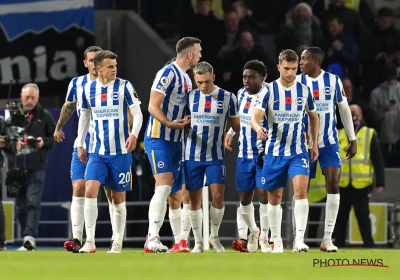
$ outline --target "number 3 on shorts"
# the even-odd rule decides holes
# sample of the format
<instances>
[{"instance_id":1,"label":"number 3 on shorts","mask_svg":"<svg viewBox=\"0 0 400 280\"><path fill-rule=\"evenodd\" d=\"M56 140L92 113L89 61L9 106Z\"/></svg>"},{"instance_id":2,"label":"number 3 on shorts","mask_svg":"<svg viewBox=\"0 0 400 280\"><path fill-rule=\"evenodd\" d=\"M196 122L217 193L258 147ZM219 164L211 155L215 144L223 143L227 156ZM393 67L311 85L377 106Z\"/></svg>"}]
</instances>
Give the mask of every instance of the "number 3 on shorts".
<instances>
[{"instance_id":1,"label":"number 3 on shorts","mask_svg":"<svg viewBox=\"0 0 400 280\"><path fill-rule=\"evenodd\" d=\"M127 174L123 173L120 173L118 177L120 178L120 180L118 184L125 185L125 184L129 184L130 182L130 172L125 173Z\"/></svg>"},{"instance_id":2,"label":"number 3 on shorts","mask_svg":"<svg viewBox=\"0 0 400 280\"><path fill-rule=\"evenodd\" d=\"M309 167L307 159L302 158L304 159L302 159L303 163L303 167L305 168L309 168Z\"/></svg>"}]
</instances>

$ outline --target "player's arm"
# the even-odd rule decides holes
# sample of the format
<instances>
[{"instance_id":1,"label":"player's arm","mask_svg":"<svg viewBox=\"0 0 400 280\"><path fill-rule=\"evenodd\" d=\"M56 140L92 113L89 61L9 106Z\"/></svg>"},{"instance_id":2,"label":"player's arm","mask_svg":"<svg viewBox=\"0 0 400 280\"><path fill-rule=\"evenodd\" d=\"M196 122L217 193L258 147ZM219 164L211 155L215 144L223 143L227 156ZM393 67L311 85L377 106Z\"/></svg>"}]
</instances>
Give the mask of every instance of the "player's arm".
<instances>
[{"instance_id":1,"label":"player's arm","mask_svg":"<svg viewBox=\"0 0 400 280\"><path fill-rule=\"evenodd\" d=\"M65 102L62 107L59 119L55 127L54 138L57 142L62 142L62 141L65 137L64 132L63 134L62 129L63 127L75 111L76 107L76 78L75 78L70 81L68 88L66 97Z\"/></svg>"},{"instance_id":2,"label":"player's arm","mask_svg":"<svg viewBox=\"0 0 400 280\"><path fill-rule=\"evenodd\" d=\"M143 115L140 106L141 102L135 89L132 84L128 81L127 81L125 85L125 92L124 90L125 98L126 102L130 109L130 112L133 118L132 123L132 128L130 134L136 137L137 138L140 132L143 122Z\"/></svg>"},{"instance_id":3,"label":"player's arm","mask_svg":"<svg viewBox=\"0 0 400 280\"><path fill-rule=\"evenodd\" d=\"M308 89L308 96L306 106L305 105L306 109L308 115L311 135L312 142L312 146L310 150L310 161L313 162L317 160L318 156L318 146L319 124L319 119L318 114L316 108L315 101L311 93L310 89Z\"/></svg>"},{"instance_id":4,"label":"player's arm","mask_svg":"<svg viewBox=\"0 0 400 280\"><path fill-rule=\"evenodd\" d=\"M268 104L270 97L270 91L268 86L267 86L263 88L258 97L256 103L254 107L253 114L251 120L251 126L254 131L257 132L257 136L259 140L266 140L267 136L267 132L266 128L261 125L261 121L263 118L267 118L266 113L268 109Z\"/></svg>"},{"instance_id":5,"label":"player's arm","mask_svg":"<svg viewBox=\"0 0 400 280\"><path fill-rule=\"evenodd\" d=\"M357 146L356 139L353 122L350 108L349 107L345 93L342 83L338 77L336 77L337 81L336 82L336 103L338 107L340 116L345 130L349 140L350 144L346 153L347 158L353 158L357 151Z\"/></svg>"},{"instance_id":6,"label":"player's arm","mask_svg":"<svg viewBox=\"0 0 400 280\"><path fill-rule=\"evenodd\" d=\"M88 132L89 128L90 120L90 113L91 109L87 99L86 97L85 90L90 90L90 86L85 86L85 87L82 93L82 106L81 110L78 124L77 147L79 148L83 148L85 144L86 136Z\"/></svg>"},{"instance_id":7,"label":"player's arm","mask_svg":"<svg viewBox=\"0 0 400 280\"><path fill-rule=\"evenodd\" d=\"M343 86L339 78L337 76L336 97L336 103L338 107L340 116L345 130L347 135L349 139L349 141L356 141L353 122L350 108L344 91Z\"/></svg>"},{"instance_id":8,"label":"player's arm","mask_svg":"<svg viewBox=\"0 0 400 280\"><path fill-rule=\"evenodd\" d=\"M151 89L149 104L148 109L149 113L162 124L170 128L177 129L182 129L188 122L187 120L183 126L184 120L178 120L170 121L166 116L161 109L161 105L164 101L165 97L171 94L174 86L173 82L174 80L174 75L172 71L168 70L161 70L156 76Z\"/></svg>"},{"instance_id":9,"label":"player's arm","mask_svg":"<svg viewBox=\"0 0 400 280\"><path fill-rule=\"evenodd\" d=\"M238 110L237 100L235 96L231 92L231 97L230 97L228 113L229 121L231 128L235 133L239 133L240 127L240 120Z\"/></svg>"}]
</instances>

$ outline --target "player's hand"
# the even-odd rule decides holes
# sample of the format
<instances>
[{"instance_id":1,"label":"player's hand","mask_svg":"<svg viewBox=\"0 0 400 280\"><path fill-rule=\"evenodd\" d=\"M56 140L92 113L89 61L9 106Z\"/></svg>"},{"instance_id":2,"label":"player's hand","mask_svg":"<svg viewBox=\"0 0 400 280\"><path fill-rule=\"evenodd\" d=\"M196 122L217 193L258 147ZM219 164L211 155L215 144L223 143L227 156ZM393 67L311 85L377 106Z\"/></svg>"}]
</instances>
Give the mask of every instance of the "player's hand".
<instances>
[{"instance_id":1,"label":"player's hand","mask_svg":"<svg viewBox=\"0 0 400 280\"><path fill-rule=\"evenodd\" d=\"M187 125L190 123L190 118L184 118L186 119L176 120L175 120L171 122L168 124L168 128L173 129L182 129Z\"/></svg>"},{"instance_id":2,"label":"player's hand","mask_svg":"<svg viewBox=\"0 0 400 280\"><path fill-rule=\"evenodd\" d=\"M0 137L0 148L4 148L5 144L5 140L4 139Z\"/></svg>"},{"instance_id":3,"label":"player's hand","mask_svg":"<svg viewBox=\"0 0 400 280\"><path fill-rule=\"evenodd\" d=\"M233 136L230 134L226 134L224 142L225 149L229 150L227 151L232 151L231 143L232 143Z\"/></svg>"},{"instance_id":4,"label":"player's hand","mask_svg":"<svg viewBox=\"0 0 400 280\"><path fill-rule=\"evenodd\" d=\"M264 127L260 127L260 128L257 132L257 137L258 139L263 141L267 139L267 129Z\"/></svg>"},{"instance_id":5,"label":"player's hand","mask_svg":"<svg viewBox=\"0 0 400 280\"><path fill-rule=\"evenodd\" d=\"M313 145L313 146L310 151L310 162L315 162L318 158L319 154L317 145Z\"/></svg>"},{"instance_id":6,"label":"player's hand","mask_svg":"<svg viewBox=\"0 0 400 280\"><path fill-rule=\"evenodd\" d=\"M44 143L43 139L41 138L43 137L39 137L35 139L37 140L36 147L37 149L41 149L43 147Z\"/></svg>"},{"instance_id":7,"label":"player's hand","mask_svg":"<svg viewBox=\"0 0 400 280\"><path fill-rule=\"evenodd\" d=\"M55 130L54 134L54 138L57 143L61 143L65 138L65 135L61 128L57 130Z\"/></svg>"},{"instance_id":8,"label":"player's hand","mask_svg":"<svg viewBox=\"0 0 400 280\"><path fill-rule=\"evenodd\" d=\"M347 149L346 154L346 159L350 159L354 157L357 152L357 144L356 140L352 140L354 141L351 141Z\"/></svg>"},{"instance_id":9,"label":"player's hand","mask_svg":"<svg viewBox=\"0 0 400 280\"><path fill-rule=\"evenodd\" d=\"M80 159L82 163L86 164L87 162L87 158L85 149L82 147L78 147L77 150L79 159Z\"/></svg>"},{"instance_id":10,"label":"player's hand","mask_svg":"<svg viewBox=\"0 0 400 280\"><path fill-rule=\"evenodd\" d=\"M128 152L132 152L136 147L137 143L137 139L135 135L131 134L130 134L127 140L126 139L125 148L126 148Z\"/></svg>"}]
</instances>

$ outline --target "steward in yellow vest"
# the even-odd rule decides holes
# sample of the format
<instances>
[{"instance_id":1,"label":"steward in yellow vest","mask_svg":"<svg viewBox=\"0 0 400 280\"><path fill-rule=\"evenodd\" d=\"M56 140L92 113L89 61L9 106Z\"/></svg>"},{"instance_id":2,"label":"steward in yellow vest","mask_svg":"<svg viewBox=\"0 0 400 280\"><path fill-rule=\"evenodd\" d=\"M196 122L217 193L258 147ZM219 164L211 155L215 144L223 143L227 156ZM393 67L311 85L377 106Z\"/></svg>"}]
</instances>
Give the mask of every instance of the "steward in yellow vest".
<instances>
[{"instance_id":1,"label":"steward in yellow vest","mask_svg":"<svg viewBox=\"0 0 400 280\"><path fill-rule=\"evenodd\" d=\"M358 105L350 105L355 130L358 150L356 155L351 159L346 159L346 149L348 146L348 139L344 129L339 131L339 144L340 154L342 161L342 169L341 178L339 182L340 190L340 202L339 211L334 232L334 236L337 246L344 246L347 233L347 224L351 208L353 207L363 241L365 247L369 248L374 247L374 242L372 238L371 223L369 216L369 197L375 181L376 185L376 191L381 192L384 186L384 163L377 134L374 129L367 127L362 116L362 111Z\"/></svg>"}]
</instances>

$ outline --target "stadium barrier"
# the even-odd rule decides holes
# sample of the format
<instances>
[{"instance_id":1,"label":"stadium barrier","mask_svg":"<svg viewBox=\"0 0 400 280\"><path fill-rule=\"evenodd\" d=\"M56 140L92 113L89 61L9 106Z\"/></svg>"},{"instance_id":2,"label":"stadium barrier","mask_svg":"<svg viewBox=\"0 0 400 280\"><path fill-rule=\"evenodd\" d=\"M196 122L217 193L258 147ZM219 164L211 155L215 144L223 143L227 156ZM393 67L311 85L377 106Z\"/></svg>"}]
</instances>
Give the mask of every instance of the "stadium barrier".
<instances>
[{"instance_id":1,"label":"stadium barrier","mask_svg":"<svg viewBox=\"0 0 400 280\"><path fill-rule=\"evenodd\" d=\"M370 203L370 216L371 220L373 237L376 244L393 244L393 248L400 248L400 203ZM21 230L17 222L13 223L15 227L12 227L10 221L15 221L14 203L8 201L5 205L7 240L9 243L16 242L22 242ZM292 201L282 203L284 213L282 223L283 240L285 245L289 248L293 242L292 217ZM40 221L40 225L49 225L53 226L62 225L67 225L68 229L64 236L50 237L41 237L37 238L37 242L43 242L50 243L55 242L59 243L71 238L71 230L72 226L69 218L64 220ZM349 231L348 240L349 244L363 244L354 215L352 210L349 221ZM52 207L54 211L62 209L68 212L68 218L71 202L43 202L41 207ZM204 233L209 233L209 220L208 207L203 207L204 213ZM225 201L226 211L235 211L240 204L236 201ZM128 209L132 207L145 207L150 204L147 200L142 202L127 202L126 204ZM144 236L138 237L129 236L126 230L124 241L137 241L144 242ZM322 211L320 221L316 222L308 222L308 225L312 224L316 224L320 225L319 230L322 231L324 226L324 211ZM127 220L127 225L134 224L148 225L148 220ZM227 241L229 242L237 238L237 231L234 231L236 235L220 237L222 242ZM227 224L236 225L236 220L223 219L222 226ZM321 238L310 239L305 237L305 242L320 242L322 239L322 234L318 234ZM100 237L96 237L96 242L109 242L110 238ZM325 203L310 203L310 206L325 208ZM173 241L173 235L168 236L161 236L162 241ZM109 220L98 220L98 227L101 225L109 225ZM108 207L108 202L99 202L98 207ZM204 234L205 240L205 244L209 244L207 238L209 234ZM168 226L169 221L166 218L164 226ZM256 208L260 203L254 201ZM189 241L193 242L192 236ZM210 203L204 201L205 205ZM255 211L257 217L258 211ZM14 234L14 228L16 229Z\"/></svg>"}]
</instances>

